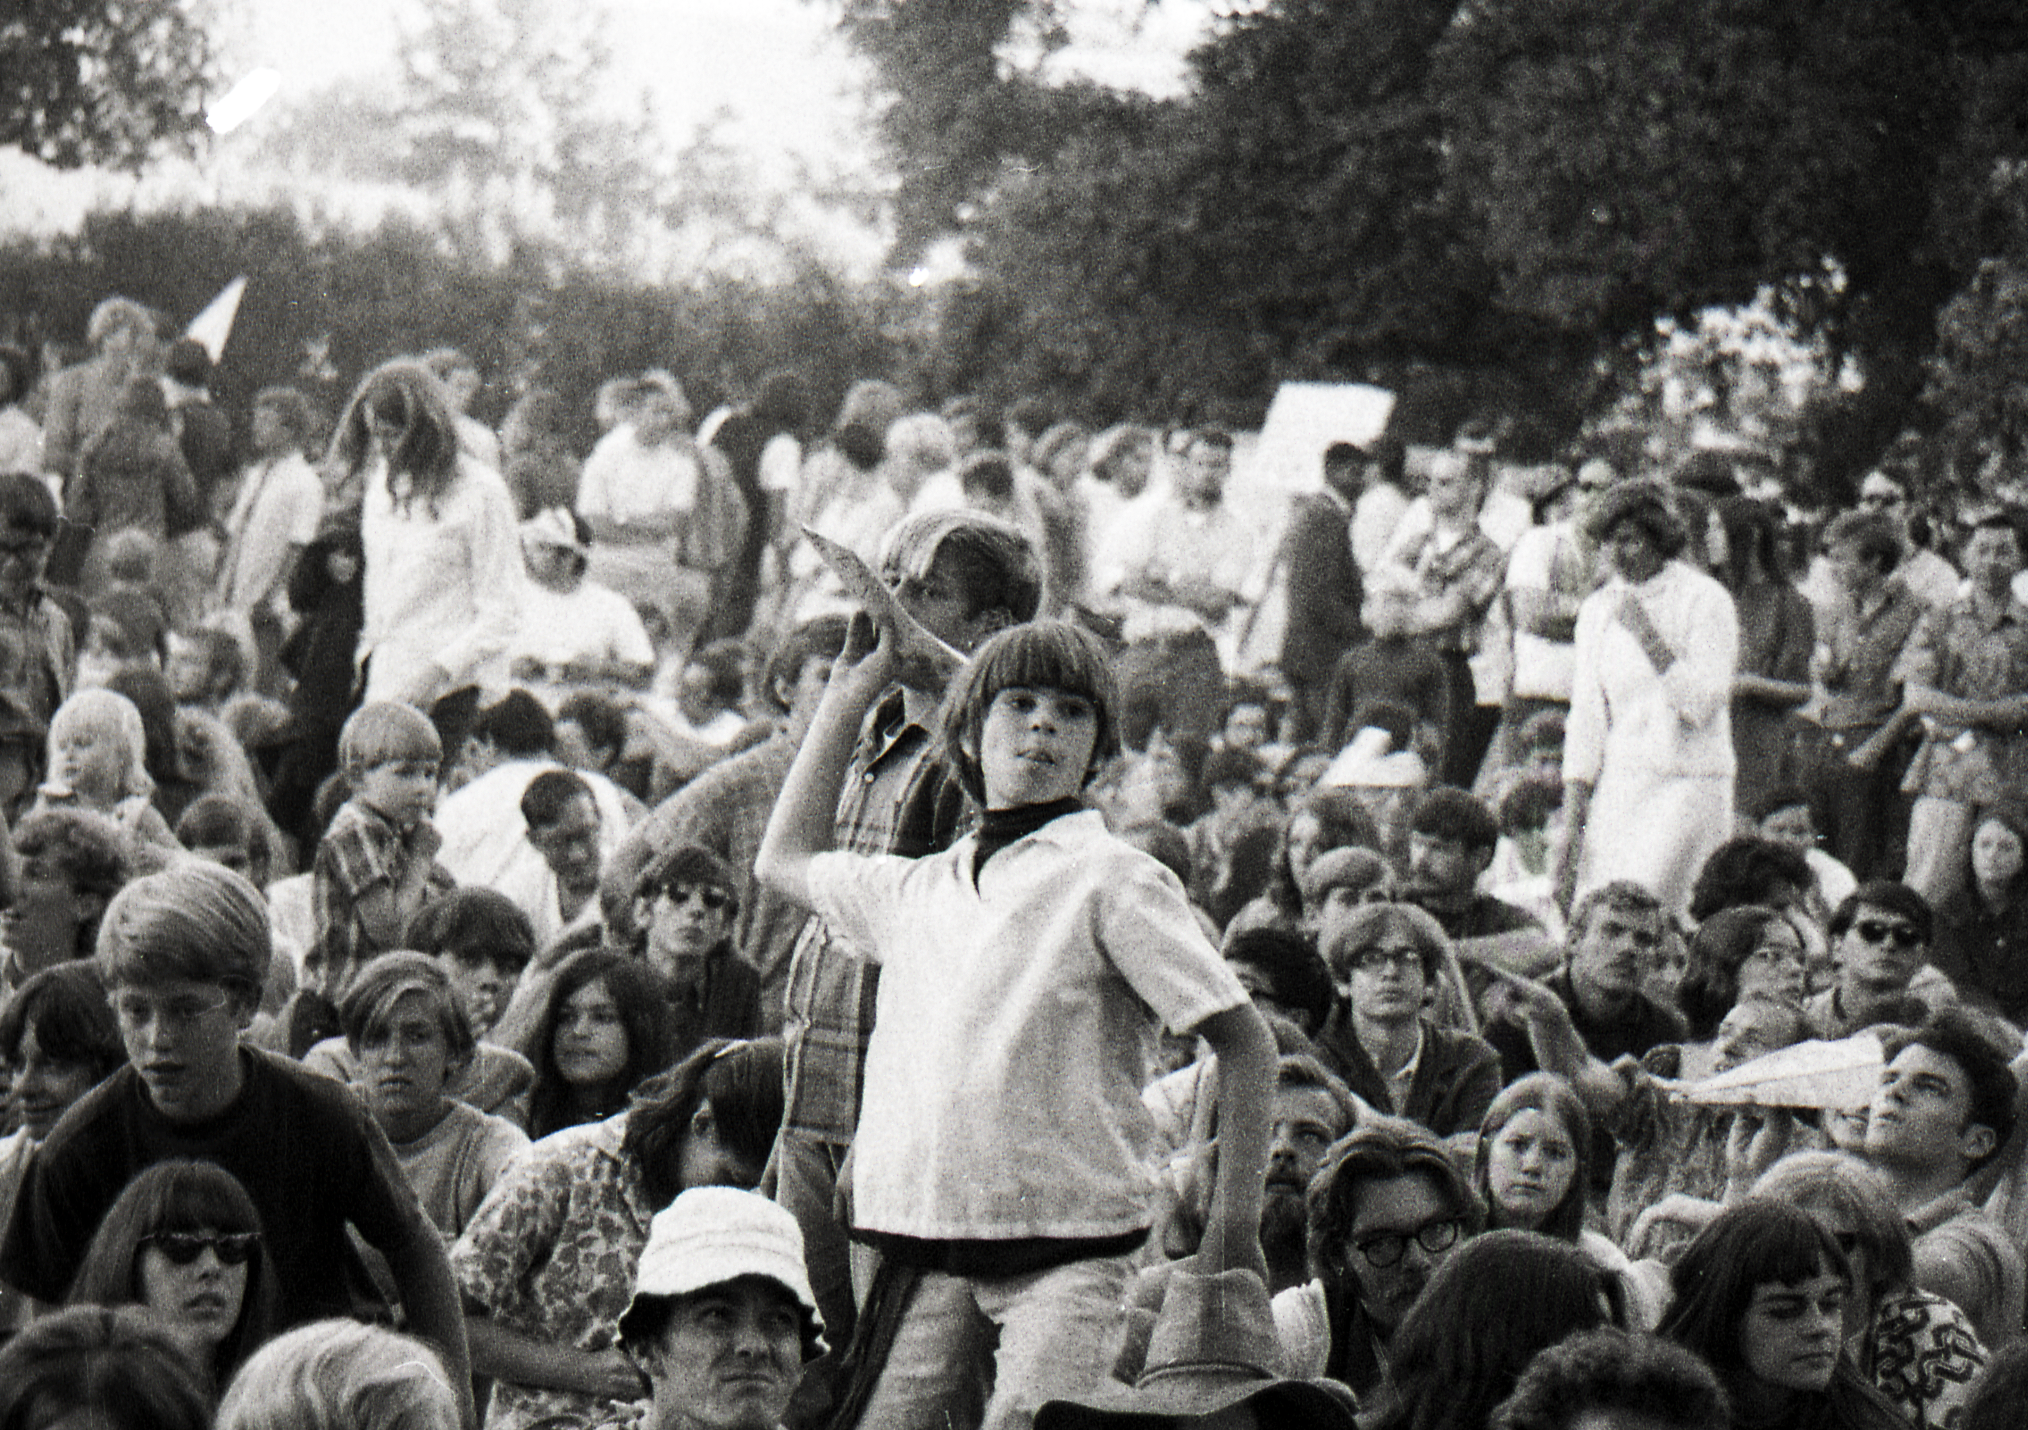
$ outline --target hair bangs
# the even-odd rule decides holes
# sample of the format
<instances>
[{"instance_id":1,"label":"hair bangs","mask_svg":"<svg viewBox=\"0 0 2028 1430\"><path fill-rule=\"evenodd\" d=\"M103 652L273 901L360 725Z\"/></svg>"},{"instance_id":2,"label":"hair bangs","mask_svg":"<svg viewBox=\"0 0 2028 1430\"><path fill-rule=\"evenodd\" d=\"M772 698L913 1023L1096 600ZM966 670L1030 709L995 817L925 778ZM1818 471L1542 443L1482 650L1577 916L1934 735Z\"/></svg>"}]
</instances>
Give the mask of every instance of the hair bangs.
<instances>
[{"instance_id":1,"label":"hair bangs","mask_svg":"<svg viewBox=\"0 0 2028 1430\"><path fill-rule=\"evenodd\" d=\"M207 1164L177 1166L171 1174L164 1177L160 1189L160 1202L148 1233L214 1231L222 1233L256 1233L262 1230L258 1213L244 1189L229 1173Z\"/></svg>"}]
</instances>

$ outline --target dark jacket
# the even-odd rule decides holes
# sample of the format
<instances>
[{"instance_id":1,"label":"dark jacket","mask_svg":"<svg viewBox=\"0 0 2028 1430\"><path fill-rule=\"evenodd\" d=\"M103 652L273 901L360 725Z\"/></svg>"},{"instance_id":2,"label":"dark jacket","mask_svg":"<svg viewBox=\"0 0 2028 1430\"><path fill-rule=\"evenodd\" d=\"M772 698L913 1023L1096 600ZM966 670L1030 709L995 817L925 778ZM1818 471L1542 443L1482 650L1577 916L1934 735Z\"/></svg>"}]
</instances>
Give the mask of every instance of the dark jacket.
<instances>
[{"instance_id":1,"label":"dark jacket","mask_svg":"<svg viewBox=\"0 0 2028 1430\"><path fill-rule=\"evenodd\" d=\"M1309 493L1296 498L1290 509L1278 559L1286 579L1286 618L1279 664L1291 684L1319 693L1329 682L1340 657L1364 636L1361 620L1362 584L1352 556L1349 538L1350 512L1327 493Z\"/></svg>"},{"instance_id":2,"label":"dark jacket","mask_svg":"<svg viewBox=\"0 0 2028 1430\"><path fill-rule=\"evenodd\" d=\"M1501 1085L1499 1054L1482 1038L1421 1019L1424 1047L1404 1105L1396 1108L1386 1083L1356 1038L1350 1008L1341 1001L1334 1006L1314 1041L1318 1053L1355 1093L1379 1111L1412 1119L1440 1137L1465 1132L1476 1132Z\"/></svg>"}]
</instances>

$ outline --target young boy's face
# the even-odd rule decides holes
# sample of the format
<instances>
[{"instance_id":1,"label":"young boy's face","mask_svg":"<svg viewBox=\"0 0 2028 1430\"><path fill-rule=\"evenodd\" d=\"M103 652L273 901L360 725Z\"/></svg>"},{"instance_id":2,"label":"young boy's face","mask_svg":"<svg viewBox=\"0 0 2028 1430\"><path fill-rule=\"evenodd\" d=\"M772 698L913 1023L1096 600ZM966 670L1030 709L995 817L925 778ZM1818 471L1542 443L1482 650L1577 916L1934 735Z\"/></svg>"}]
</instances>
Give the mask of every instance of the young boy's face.
<instances>
[{"instance_id":1,"label":"young boy's face","mask_svg":"<svg viewBox=\"0 0 2028 1430\"><path fill-rule=\"evenodd\" d=\"M414 827L431 813L436 800L437 761L425 758L409 758L381 762L370 767L359 776L357 794L364 803L404 830Z\"/></svg>"},{"instance_id":2,"label":"young boy's face","mask_svg":"<svg viewBox=\"0 0 2028 1430\"><path fill-rule=\"evenodd\" d=\"M518 981L518 974L502 964L479 953L458 950L439 954L437 961L447 977L477 1036L482 1037L491 1030L504 1012Z\"/></svg>"},{"instance_id":3,"label":"young boy's face","mask_svg":"<svg viewBox=\"0 0 2028 1430\"><path fill-rule=\"evenodd\" d=\"M155 1107L171 1122L195 1123L223 1112L237 1092L239 1036L251 1020L254 1005L236 996L221 983L187 979L165 979L117 985L110 994L125 1050Z\"/></svg>"},{"instance_id":4,"label":"young boy's face","mask_svg":"<svg viewBox=\"0 0 2028 1430\"><path fill-rule=\"evenodd\" d=\"M731 934L735 916L735 908L727 892L711 884L676 884L654 894L641 919L648 928L648 962L666 976L672 976L681 961L701 959Z\"/></svg>"},{"instance_id":5,"label":"young boy's face","mask_svg":"<svg viewBox=\"0 0 2028 1430\"><path fill-rule=\"evenodd\" d=\"M55 738L53 777L81 798L95 802L110 802L121 796L128 751L111 731L100 727L87 719L69 723Z\"/></svg>"},{"instance_id":6,"label":"young boy's face","mask_svg":"<svg viewBox=\"0 0 2028 1430\"><path fill-rule=\"evenodd\" d=\"M980 731L978 756L989 810L1048 803L1077 795L1083 788L1096 745L1099 718L1092 701L1081 695L1042 687L1010 686L997 693L985 712Z\"/></svg>"},{"instance_id":7,"label":"young boy's face","mask_svg":"<svg viewBox=\"0 0 2028 1430\"><path fill-rule=\"evenodd\" d=\"M400 995L382 1018L367 1030L358 1047L360 1089L371 1113L391 1138L406 1141L428 1130L443 1115L446 1087L459 1068L459 1060L452 1052L442 1017L430 994L418 989Z\"/></svg>"}]
</instances>

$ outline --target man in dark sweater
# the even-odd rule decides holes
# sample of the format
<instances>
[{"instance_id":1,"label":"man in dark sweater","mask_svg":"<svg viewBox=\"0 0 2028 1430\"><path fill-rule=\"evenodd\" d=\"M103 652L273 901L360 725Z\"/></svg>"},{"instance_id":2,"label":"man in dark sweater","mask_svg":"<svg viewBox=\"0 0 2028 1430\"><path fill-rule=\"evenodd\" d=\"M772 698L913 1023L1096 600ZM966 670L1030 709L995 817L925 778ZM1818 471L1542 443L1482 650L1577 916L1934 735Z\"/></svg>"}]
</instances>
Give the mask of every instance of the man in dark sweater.
<instances>
[{"instance_id":1,"label":"man in dark sweater","mask_svg":"<svg viewBox=\"0 0 2028 1430\"><path fill-rule=\"evenodd\" d=\"M1526 911L1478 890L1478 881L1492 862L1499 833L1498 822L1490 808L1468 790L1440 785L1426 792L1410 820L1404 899L1429 913L1452 940L1473 939L1514 932L1541 932L1540 921Z\"/></svg>"}]
</instances>

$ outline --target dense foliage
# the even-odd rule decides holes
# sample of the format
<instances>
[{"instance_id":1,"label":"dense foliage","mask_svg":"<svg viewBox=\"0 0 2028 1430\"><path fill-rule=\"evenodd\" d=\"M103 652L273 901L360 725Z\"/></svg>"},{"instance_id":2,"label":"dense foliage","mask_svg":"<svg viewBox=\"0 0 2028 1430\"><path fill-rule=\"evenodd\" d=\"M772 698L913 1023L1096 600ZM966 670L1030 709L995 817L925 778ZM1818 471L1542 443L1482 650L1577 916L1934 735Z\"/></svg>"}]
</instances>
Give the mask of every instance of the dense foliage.
<instances>
[{"instance_id":1,"label":"dense foliage","mask_svg":"<svg viewBox=\"0 0 2028 1430\"><path fill-rule=\"evenodd\" d=\"M164 146L190 148L204 132L203 103L215 69L215 47L192 0L10 0L0 7L0 144L15 146L60 168L97 164L136 169Z\"/></svg>"}]
</instances>

